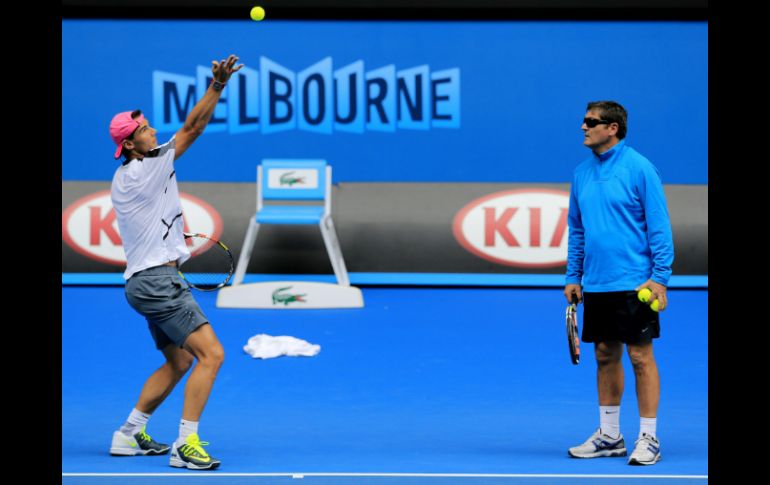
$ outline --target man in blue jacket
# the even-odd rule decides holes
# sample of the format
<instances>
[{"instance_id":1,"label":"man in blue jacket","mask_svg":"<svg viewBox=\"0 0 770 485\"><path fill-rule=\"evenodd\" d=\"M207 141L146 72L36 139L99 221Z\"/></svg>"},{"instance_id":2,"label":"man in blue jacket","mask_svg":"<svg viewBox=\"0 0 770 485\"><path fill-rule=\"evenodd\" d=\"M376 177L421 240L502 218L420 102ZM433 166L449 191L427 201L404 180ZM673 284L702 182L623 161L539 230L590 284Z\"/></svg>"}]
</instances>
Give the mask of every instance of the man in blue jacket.
<instances>
[{"instance_id":1,"label":"man in blue jacket","mask_svg":"<svg viewBox=\"0 0 770 485\"><path fill-rule=\"evenodd\" d=\"M667 287L674 255L671 227L661 179L655 165L625 143L628 113L621 105L612 101L589 102L583 123L584 145L592 150L592 155L575 169L571 190L568 219L569 231L565 296L569 302L574 297L584 304L582 341L595 343L600 419L599 429L581 445L569 449L569 455L578 458L626 456L627 452L619 424L620 403L624 387L624 373L621 359L625 343L634 370L640 418L639 435L628 463L635 465L651 465L662 459L656 429L656 419L660 393L660 380L651 342L660 335L659 315L637 298L637 291L647 287L652 293L649 303L658 299L659 311L665 310L667 303Z\"/></svg>"}]
</instances>

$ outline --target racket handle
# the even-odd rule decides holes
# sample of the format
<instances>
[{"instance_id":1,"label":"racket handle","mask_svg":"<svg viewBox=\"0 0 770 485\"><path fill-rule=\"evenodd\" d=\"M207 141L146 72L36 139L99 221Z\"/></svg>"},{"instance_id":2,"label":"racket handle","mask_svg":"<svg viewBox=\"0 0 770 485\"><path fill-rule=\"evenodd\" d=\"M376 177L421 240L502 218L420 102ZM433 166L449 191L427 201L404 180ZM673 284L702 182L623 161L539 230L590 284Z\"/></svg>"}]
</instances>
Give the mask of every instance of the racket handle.
<instances>
[{"instance_id":1,"label":"racket handle","mask_svg":"<svg viewBox=\"0 0 770 485\"><path fill-rule=\"evenodd\" d=\"M578 301L577 295L573 293L571 297L571 302L574 306L575 305L579 302Z\"/></svg>"}]
</instances>

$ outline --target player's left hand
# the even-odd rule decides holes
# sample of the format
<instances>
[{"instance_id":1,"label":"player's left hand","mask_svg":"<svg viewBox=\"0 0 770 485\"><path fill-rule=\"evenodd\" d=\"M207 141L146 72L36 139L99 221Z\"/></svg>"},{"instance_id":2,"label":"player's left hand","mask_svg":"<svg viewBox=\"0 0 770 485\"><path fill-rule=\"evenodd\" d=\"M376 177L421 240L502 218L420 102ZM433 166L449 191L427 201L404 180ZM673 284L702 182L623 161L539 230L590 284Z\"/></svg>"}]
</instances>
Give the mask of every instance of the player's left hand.
<instances>
[{"instance_id":1,"label":"player's left hand","mask_svg":"<svg viewBox=\"0 0 770 485\"><path fill-rule=\"evenodd\" d=\"M212 61L212 71L215 80L221 83L226 83L232 74L245 66L241 64L234 68L235 63L240 59L236 55L232 54L227 59L223 59L218 62L216 61Z\"/></svg>"},{"instance_id":2,"label":"player's left hand","mask_svg":"<svg viewBox=\"0 0 770 485\"><path fill-rule=\"evenodd\" d=\"M649 288L652 293L652 295L648 303L648 304L652 304L655 299L659 300L659 306L658 311L661 312L665 310L667 306L667 287L650 279L641 285L640 285L635 289L637 292L643 288Z\"/></svg>"}]
</instances>

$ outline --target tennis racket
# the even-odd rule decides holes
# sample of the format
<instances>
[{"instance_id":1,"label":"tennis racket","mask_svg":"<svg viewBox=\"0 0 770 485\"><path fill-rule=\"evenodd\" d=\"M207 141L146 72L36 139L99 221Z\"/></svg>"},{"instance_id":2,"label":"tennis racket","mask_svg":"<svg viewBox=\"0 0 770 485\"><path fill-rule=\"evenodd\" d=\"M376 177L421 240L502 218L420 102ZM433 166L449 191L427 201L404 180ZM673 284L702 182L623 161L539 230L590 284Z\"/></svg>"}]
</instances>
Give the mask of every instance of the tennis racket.
<instances>
[{"instance_id":1,"label":"tennis racket","mask_svg":"<svg viewBox=\"0 0 770 485\"><path fill-rule=\"evenodd\" d=\"M219 241L215 240L204 234L196 233L190 233L184 232L184 238L195 246L201 246L201 253L205 253L208 260L207 266L214 271L198 272L185 272L184 269L191 266L186 264L179 268L179 274L191 287L201 291L214 291L223 287L228 283L234 272L234 260L230 250L225 244Z\"/></svg>"},{"instance_id":2,"label":"tennis racket","mask_svg":"<svg viewBox=\"0 0 770 485\"><path fill-rule=\"evenodd\" d=\"M578 329L577 314L577 305L578 301L576 295L572 294L572 304L567 307L566 312L566 325L569 350L572 363L576 365L579 363L580 355L580 341Z\"/></svg>"}]
</instances>

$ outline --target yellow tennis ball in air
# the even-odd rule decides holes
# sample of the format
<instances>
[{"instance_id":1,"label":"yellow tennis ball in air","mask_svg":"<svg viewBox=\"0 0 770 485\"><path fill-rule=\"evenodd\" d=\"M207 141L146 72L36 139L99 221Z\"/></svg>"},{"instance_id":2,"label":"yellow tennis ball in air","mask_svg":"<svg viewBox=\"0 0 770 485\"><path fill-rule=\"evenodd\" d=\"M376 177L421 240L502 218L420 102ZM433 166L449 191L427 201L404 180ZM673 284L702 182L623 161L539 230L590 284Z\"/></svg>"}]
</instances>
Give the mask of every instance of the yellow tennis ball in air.
<instances>
[{"instance_id":1,"label":"yellow tennis ball in air","mask_svg":"<svg viewBox=\"0 0 770 485\"><path fill-rule=\"evenodd\" d=\"M647 288L642 288L638 293L638 298L641 302L648 303L652 295L651 289Z\"/></svg>"},{"instance_id":2,"label":"yellow tennis ball in air","mask_svg":"<svg viewBox=\"0 0 770 485\"><path fill-rule=\"evenodd\" d=\"M251 19L255 21L260 21L264 19L265 17L265 11L263 7L259 6L256 6L251 9L250 14Z\"/></svg>"},{"instance_id":3,"label":"yellow tennis ball in air","mask_svg":"<svg viewBox=\"0 0 770 485\"><path fill-rule=\"evenodd\" d=\"M655 300L654 300L650 306L650 307L653 311L658 312L659 310L659 300L657 299Z\"/></svg>"}]
</instances>

